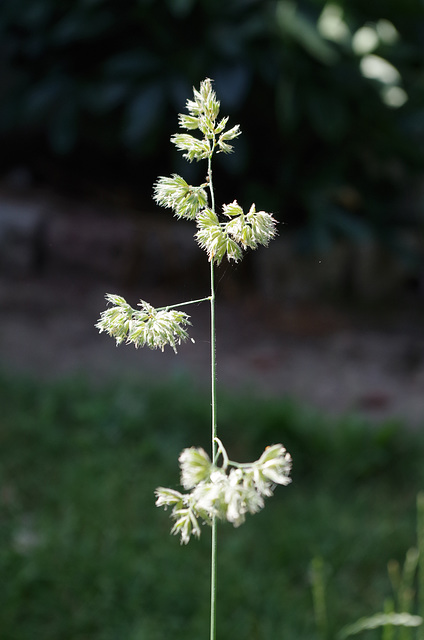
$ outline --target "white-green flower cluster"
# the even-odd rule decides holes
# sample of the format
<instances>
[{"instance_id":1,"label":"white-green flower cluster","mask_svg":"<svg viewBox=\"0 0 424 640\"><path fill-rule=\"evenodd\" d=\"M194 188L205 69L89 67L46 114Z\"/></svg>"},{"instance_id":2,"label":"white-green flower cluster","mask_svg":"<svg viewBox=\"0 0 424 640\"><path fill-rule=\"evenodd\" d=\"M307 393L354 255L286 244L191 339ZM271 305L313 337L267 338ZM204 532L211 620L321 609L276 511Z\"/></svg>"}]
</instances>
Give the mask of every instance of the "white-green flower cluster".
<instances>
[{"instance_id":1,"label":"white-green flower cluster","mask_svg":"<svg viewBox=\"0 0 424 640\"><path fill-rule=\"evenodd\" d=\"M195 238L200 246L207 252L209 260L219 264L225 255L230 260L239 261L242 257L244 249L256 249L258 245L266 245L276 234L276 221L273 216L263 211L257 212L254 203L246 215L236 201L222 207L222 221L214 209L212 193L210 161L214 152L230 153L234 149L229 142L239 136L241 132L238 125L226 130L228 117L218 119L220 104L213 89L211 79L206 79L201 83L199 92L194 88L194 100L187 100L186 106L189 114L179 114L179 123L181 128L189 130L199 130L203 137L199 138L187 133L172 135L171 140L189 161L208 159L208 181L197 187L188 184L181 176L174 174L170 177L160 177L154 186L154 199L159 205L171 209L176 217L195 220L198 228ZM211 192L211 206L208 206L207 187Z\"/></svg>"},{"instance_id":2,"label":"white-green flower cluster","mask_svg":"<svg viewBox=\"0 0 424 640\"><path fill-rule=\"evenodd\" d=\"M176 354L176 346L190 337L184 327L189 324L189 317L186 313L172 309L156 309L142 299L139 304L142 310L137 310L131 307L122 296L107 294L105 299L114 306L102 312L96 327L100 332L105 332L116 339L117 346L123 342L135 344L136 348L146 346L152 349L160 348L163 352L166 345L171 346Z\"/></svg>"},{"instance_id":3,"label":"white-green flower cluster","mask_svg":"<svg viewBox=\"0 0 424 640\"><path fill-rule=\"evenodd\" d=\"M200 524L211 524L214 517L229 522L236 527L243 523L247 513L254 514L263 508L265 498L273 495L275 485L285 485L290 484L291 456L281 444L267 447L259 459L252 463L242 464L230 461L222 444L220 442L219 451L223 457L222 467L214 464L203 449L194 447L183 450L179 458L181 473L181 485L189 492L184 494L172 489L160 487L156 490L156 506L172 507L171 518L175 521L171 533L181 535L181 544L187 544L192 536L199 537L201 532Z\"/></svg>"},{"instance_id":4,"label":"white-green flower cluster","mask_svg":"<svg viewBox=\"0 0 424 640\"><path fill-rule=\"evenodd\" d=\"M225 131L228 121L228 116L218 120L220 105L212 88L212 83L210 79L205 79L200 86L200 90L193 89L194 100L187 100L186 105L189 115L179 113L179 124L182 129L193 130L199 129L203 136L202 140L190 134L176 134L172 136L171 140L179 150L183 151L183 157L190 161L211 158L215 150L221 152L230 153L234 147L227 142L239 136L241 132L238 124Z\"/></svg>"},{"instance_id":5,"label":"white-green flower cluster","mask_svg":"<svg viewBox=\"0 0 424 640\"><path fill-rule=\"evenodd\" d=\"M171 177L161 177L155 185L154 192L154 200L161 206L172 209L177 218L195 219L198 212L206 206L208 201L207 194L203 185L196 187L189 185L183 178L174 173Z\"/></svg>"},{"instance_id":6,"label":"white-green flower cluster","mask_svg":"<svg viewBox=\"0 0 424 640\"><path fill-rule=\"evenodd\" d=\"M259 244L266 246L276 234L276 220L269 214L263 211L257 212L254 203L246 215L235 200L231 205L224 205L222 214L231 220L221 222L216 214L210 209L204 209L197 217L197 224L198 230L196 238L200 246L207 251L209 260L219 264L225 255L236 262L243 257L242 249L256 249Z\"/></svg>"}]
</instances>

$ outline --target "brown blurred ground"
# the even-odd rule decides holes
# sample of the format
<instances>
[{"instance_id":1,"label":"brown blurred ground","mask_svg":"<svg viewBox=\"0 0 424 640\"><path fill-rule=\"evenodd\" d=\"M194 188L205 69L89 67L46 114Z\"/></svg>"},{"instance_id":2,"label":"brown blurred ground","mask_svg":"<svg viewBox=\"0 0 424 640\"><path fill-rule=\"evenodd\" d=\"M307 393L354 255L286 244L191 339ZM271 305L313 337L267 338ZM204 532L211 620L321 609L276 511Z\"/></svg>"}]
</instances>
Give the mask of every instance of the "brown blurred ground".
<instances>
[{"instance_id":1,"label":"brown blurred ground","mask_svg":"<svg viewBox=\"0 0 424 640\"><path fill-rule=\"evenodd\" d=\"M105 306L105 292L120 293L135 307L140 297L158 306L208 294L208 267L192 239L193 229L186 223L177 223L165 216L128 214L116 217L116 211L104 206L69 201L42 193L17 198L6 192L0 195L4 216L0 234L2 273L0 277L0 366L2 370L29 373L45 378L55 378L80 373L99 378L135 376L163 379L186 374L207 385L209 372L209 310L207 302L187 308L193 324L190 334L196 342L182 345L177 356L168 348L164 353L125 346L116 347L113 340L97 332L94 325ZM307 404L332 413L355 411L376 420L388 417L400 417L417 426L424 424L424 333L420 313L393 300L389 310L381 309L371 315L330 306L317 296L315 301L279 293L276 297L257 281L250 285L256 267L248 262L246 267L219 270L217 292L217 325L218 381L220 385L249 390L260 395L292 396ZM21 232L10 235L10 219L22 221Z\"/></svg>"}]
</instances>

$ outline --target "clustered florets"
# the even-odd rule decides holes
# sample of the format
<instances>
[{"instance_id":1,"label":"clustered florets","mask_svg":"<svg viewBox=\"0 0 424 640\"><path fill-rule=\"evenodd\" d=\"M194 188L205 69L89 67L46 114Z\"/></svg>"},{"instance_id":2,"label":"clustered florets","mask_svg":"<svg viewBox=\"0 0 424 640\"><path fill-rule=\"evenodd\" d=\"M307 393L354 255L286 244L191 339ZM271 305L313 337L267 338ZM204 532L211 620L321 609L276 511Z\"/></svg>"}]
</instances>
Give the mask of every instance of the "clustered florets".
<instances>
[{"instance_id":1,"label":"clustered florets","mask_svg":"<svg viewBox=\"0 0 424 640\"><path fill-rule=\"evenodd\" d=\"M197 138L187 133L173 135L171 140L189 161L208 159L207 181L199 186L189 185L181 176L174 174L170 177L160 177L154 187L154 199L159 205L171 209L176 217L194 220L197 226L196 241L206 252L212 268L225 257L236 262L242 258L244 250L267 244L276 234L276 220L265 211L257 211L253 203L246 214L236 200L223 206L219 215L215 210L212 182L211 159L214 152L230 153L233 147L228 143L240 135L239 125L226 130L228 118L218 119L220 105L209 79L201 82L200 91L194 90L194 99L186 101L189 114L179 114L179 127L189 130L199 130L204 137ZM291 457L281 444L267 447L259 459L252 463L241 464L229 460L224 447L217 437L213 442L218 446L213 462L202 448L187 448L180 454L181 483L187 494L160 486L156 491L156 506L172 507L171 517L175 521L171 533L181 535L181 543L187 544L192 536L199 537L201 532L200 524L211 524L217 519L228 521L237 527L244 522L247 513L254 514L263 508L265 498L273 495L274 486L290 484ZM174 308L186 304L192 304L200 300L157 309L141 299L140 310L133 309L122 296L107 294L106 298L111 307L103 311L96 327L115 338L117 345L124 342L161 350L168 344L176 351L176 346L189 338L185 327L190 324L188 315ZM217 461L221 456L222 464L218 466ZM214 300L212 296L201 300Z\"/></svg>"},{"instance_id":2,"label":"clustered florets","mask_svg":"<svg viewBox=\"0 0 424 640\"><path fill-rule=\"evenodd\" d=\"M174 174L170 177L160 177L154 186L154 199L159 205L171 209L176 217L194 220L197 226L195 237L200 247L206 251L210 262L219 264L225 256L230 260L239 261L243 256L243 250L256 248L260 245L267 245L276 234L276 221L271 214L256 210L254 203L246 214L236 201L223 205L221 215L216 214L213 205L209 203L207 190L212 188L208 181L198 186L189 185L180 175ZM156 309L144 301L140 301L141 311L135 310L120 296L108 294L106 298L113 306L102 313L96 327L114 337L117 343L133 343L137 347L145 345L152 349L159 348L163 351L166 345L170 345L176 353L176 346L189 337L185 327L190 324L188 314L170 309ZM201 139L189 134L176 134L170 139L188 160L210 160L214 152L231 153L232 145L228 142L240 136L239 124L227 130L228 116L218 120L220 105L212 88L212 80L206 79L201 84L199 92L194 88L194 100L187 100L186 106L189 114L179 114L180 127L189 130L198 130L204 135Z\"/></svg>"},{"instance_id":3,"label":"clustered florets","mask_svg":"<svg viewBox=\"0 0 424 640\"><path fill-rule=\"evenodd\" d=\"M258 460L252 463L241 464L230 461L220 440L219 451L223 457L222 467L214 464L203 449L194 447L183 450L179 458L181 473L181 484L189 493L184 494L172 489L160 487L156 490L156 506L172 507L171 517L176 521L170 533L181 535L181 544L187 544L192 536L200 537L201 530L199 522L209 524L214 517L230 522L236 527L243 523L247 513L254 514L263 508L265 497L272 496L275 485L286 485L290 483L291 458L283 446L279 444L267 447Z\"/></svg>"},{"instance_id":4,"label":"clustered florets","mask_svg":"<svg viewBox=\"0 0 424 640\"><path fill-rule=\"evenodd\" d=\"M223 222L213 208L209 208L206 190L208 182L197 187L190 185L179 175L173 173L172 177L160 177L154 187L154 199L161 206L172 209L176 217L195 220L198 228L196 238L200 246L207 251L209 260L219 264L225 255L230 260L239 261L242 257L242 250L249 248L256 249L259 244L266 245L276 234L276 221L273 216L263 211L257 212L254 203L246 215L236 201L223 207ZM188 100L186 105L190 115L179 114L180 127L190 130L199 129L203 136L202 140L189 134L175 134L171 140L188 160L210 159L215 151L229 153L234 149L228 142L241 134L239 124L225 131L229 117L223 118L217 123L220 105L212 88L211 80L207 79L201 83L200 91L194 90L194 100Z\"/></svg>"},{"instance_id":5,"label":"clustered florets","mask_svg":"<svg viewBox=\"0 0 424 640\"><path fill-rule=\"evenodd\" d=\"M163 352L165 346L170 345L176 353L176 345L189 338L188 334L184 327L189 324L189 317L186 313L172 309L156 309L142 299L139 304L141 311L137 310L131 307L122 296L107 294L105 299L114 306L102 312L100 319L96 325L100 332L105 332L116 339L117 346L123 342L135 344L136 348L146 346L152 349L160 348Z\"/></svg>"}]
</instances>

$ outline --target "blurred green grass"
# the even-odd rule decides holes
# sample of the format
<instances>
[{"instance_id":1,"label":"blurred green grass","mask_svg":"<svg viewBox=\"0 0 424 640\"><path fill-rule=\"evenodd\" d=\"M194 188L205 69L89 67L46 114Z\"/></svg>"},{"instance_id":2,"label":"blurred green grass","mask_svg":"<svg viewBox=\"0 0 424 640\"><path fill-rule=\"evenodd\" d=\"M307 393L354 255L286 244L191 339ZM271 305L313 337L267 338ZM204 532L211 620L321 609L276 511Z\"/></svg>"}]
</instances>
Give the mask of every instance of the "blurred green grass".
<instances>
[{"instance_id":1,"label":"blurred green grass","mask_svg":"<svg viewBox=\"0 0 424 640\"><path fill-rule=\"evenodd\" d=\"M0 633L1 640L135 640L208 636L210 531L205 528L201 539L183 547L169 533L171 522L165 512L154 507L154 489L159 485L178 487L178 456L183 447L195 445L209 449L210 399L187 378L159 384L121 380L107 386L93 385L79 378L48 384L4 375L0 377ZM287 488L279 488L262 513L250 517L239 530L223 524L219 529L218 638L244 638L255 640L316 638L310 586L310 561L320 555L325 561L330 629L334 631L362 616L382 610L383 600L391 591L385 566L391 558L402 560L407 549L415 543L415 497L423 485L423 434L391 421L376 427L353 415L331 419L286 399L260 399L247 394L231 395L219 390L218 430L232 459L243 461L256 458L267 444L282 442L293 455L293 483Z\"/></svg>"}]
</instances>

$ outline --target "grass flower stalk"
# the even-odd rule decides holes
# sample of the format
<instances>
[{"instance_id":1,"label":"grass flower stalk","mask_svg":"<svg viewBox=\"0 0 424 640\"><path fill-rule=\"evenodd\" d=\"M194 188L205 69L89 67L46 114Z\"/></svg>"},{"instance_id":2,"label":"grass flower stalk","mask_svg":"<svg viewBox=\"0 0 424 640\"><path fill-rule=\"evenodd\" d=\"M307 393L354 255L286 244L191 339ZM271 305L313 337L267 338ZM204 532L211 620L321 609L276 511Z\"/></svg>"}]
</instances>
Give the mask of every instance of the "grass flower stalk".
<instances>
[{"instance_id":1,"label":"grass flower stalk","mask_svg":"<svg viewBox=\"0 0 424 640\"><path fill-rule=\"evenodd\" d=\"M240 463L230 460L224 446L218 436L216 375L215 268L223 259L239 261L247 249L255 249L260 245L266 246L276 234L276 221L271 214L258 210L253 203L246 214L236 200L229 204L224 204L219 214L216 210L213 182L212 159L215 153L230 153L233 149L231 142L241 134L239 125L227 128L228 117L218 119L220 105L209 78L201 83L199 90L193 89L193 100L187 100L186 106L189 113L179 115L180 128L190 131L199 130L201 138L188 133L177 133L171 137L171 141L189 162L207 160L206 182L198 186L189 185L181 176L159 177L154 186L154 199L158 205L171 209L176 218L195 221L197 229L195 238L201 248L205 250L210 264L210 296L157 308L142 300L139 304L141 311L135 310L120 296L108 293L106 297L111 307L102 313L97 328L115 338L117 345L124 342L153 349L170 347L176 352L178 346L189 339L190 316L177 308L209 301L210 307L211 427L211 457L202 449L192 447L184 450L179 457L183 493L171 488L158 487L155 492L157 506L171 509L171 518L175 520L170 533L180 536L181 544L188 544L192 537L201 537L201 524L210 525L211 532L210 640L216 640L217 576L217 555L218 521L227 521L237 527L243 523L247 514L254 514L263 508L265 498L272 496L276 485L284 486L290 483L291 458L282 445L278 444L267 447L258 460L250 463Z\"/></svg>"},{"instance_id":2,"label":"grass flower stalk","mask_svg":"<svg viewBox=\"0 0 424 640\"><path fill-rule=\"evenodd\" d=\"M211 446L213 462L216 463L217 451L217 405L216 382L216 336L215 313L215 284L214 263L212 259L210 262L210 331L211 353ZM211 533L211 575L210 598L210 640L216 640L216 618L217 596L217 547L218 543L217 520L215 514L212 518ZM213 179L211 157L208 157L208 183L209 187L212 211L215 212L215 199L213 185Z\"/></svg>"},{"instance_id":3,"label":"grass flower stalk","mask_svg":"<svg viewBox=\"0 0 424 640\"><path fill-rule=\"evenodd\" d=\"M418 559L418 613L424 620L424 492L420 492L417 497L417 537ZM417 638L419 640L424 640L424 624L418 629Z\"/></svg>"}]
</instances>

